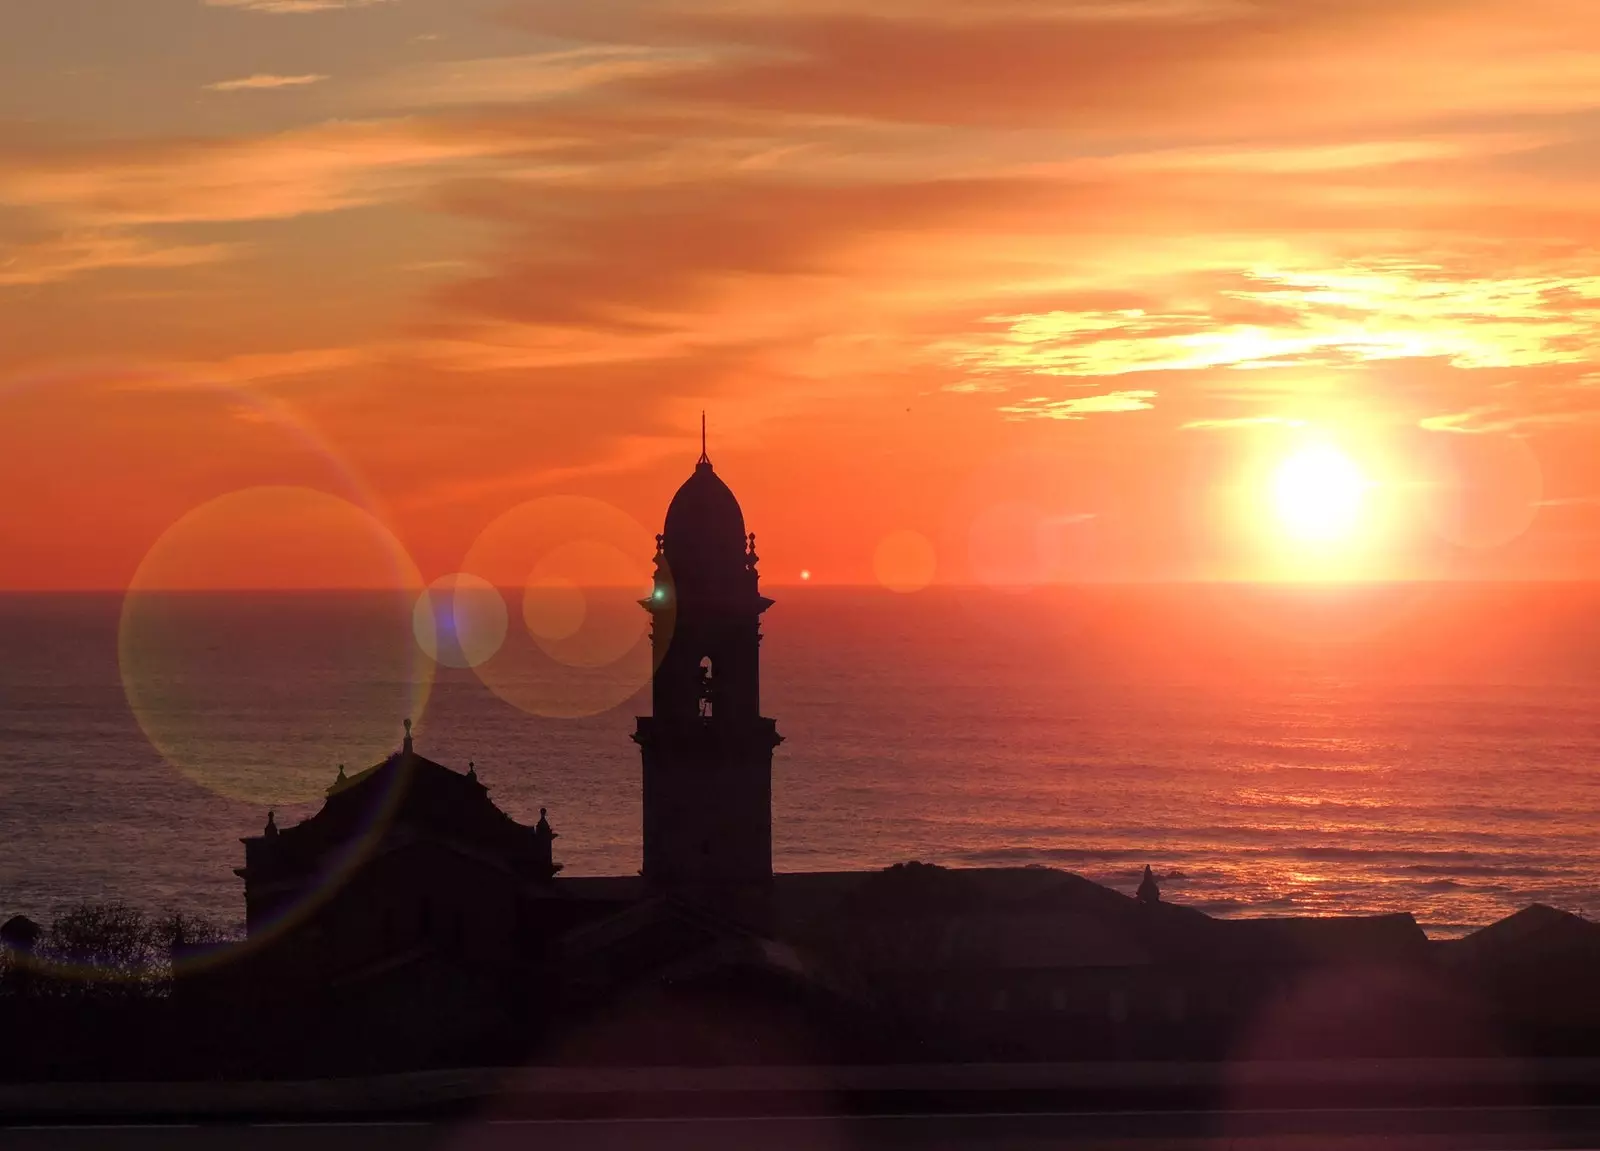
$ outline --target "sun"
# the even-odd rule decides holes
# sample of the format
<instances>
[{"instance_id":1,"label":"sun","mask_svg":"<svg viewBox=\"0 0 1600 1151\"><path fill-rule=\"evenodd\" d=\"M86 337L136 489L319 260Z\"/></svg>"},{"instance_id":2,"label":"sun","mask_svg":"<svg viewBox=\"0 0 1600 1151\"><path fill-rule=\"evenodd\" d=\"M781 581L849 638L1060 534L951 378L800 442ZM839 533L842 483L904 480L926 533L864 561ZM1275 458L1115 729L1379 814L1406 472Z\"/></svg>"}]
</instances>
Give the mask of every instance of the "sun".
<instances>
[{"instance_id":1,"label":"sun","mask_svg":"<svg viewBox=\"0 0 1600 1151\"><path fill-rule=\"evenodd\" d=\"M1358 465L1345 453L1328 444L1302 448L1284 460L1275 473L1272 496L1280 525L1294 539L1310 543L1334 543L1351 538L1361 522L1368 482Z\"/></svg>"}]
</instances>

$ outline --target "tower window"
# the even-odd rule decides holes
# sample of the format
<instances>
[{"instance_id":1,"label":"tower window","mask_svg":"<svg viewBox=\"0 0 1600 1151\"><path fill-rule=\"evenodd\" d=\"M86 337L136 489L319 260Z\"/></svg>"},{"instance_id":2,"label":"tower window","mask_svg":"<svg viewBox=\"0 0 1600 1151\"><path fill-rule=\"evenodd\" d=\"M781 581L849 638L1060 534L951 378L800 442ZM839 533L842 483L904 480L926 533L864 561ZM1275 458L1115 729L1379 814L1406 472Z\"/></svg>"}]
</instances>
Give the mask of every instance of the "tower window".
<instances>
[{"instance_id":1,"label":"tower window","mask_svg":"<svg viewBox=\"0 0 1600 1151\"><path fill-rule=\"evenodd\" d=\"M715 688L713 663L709 656L700 661L698 672L698 692L699 714L703 717L713 716Z\"/></svg>"}]
</instances>

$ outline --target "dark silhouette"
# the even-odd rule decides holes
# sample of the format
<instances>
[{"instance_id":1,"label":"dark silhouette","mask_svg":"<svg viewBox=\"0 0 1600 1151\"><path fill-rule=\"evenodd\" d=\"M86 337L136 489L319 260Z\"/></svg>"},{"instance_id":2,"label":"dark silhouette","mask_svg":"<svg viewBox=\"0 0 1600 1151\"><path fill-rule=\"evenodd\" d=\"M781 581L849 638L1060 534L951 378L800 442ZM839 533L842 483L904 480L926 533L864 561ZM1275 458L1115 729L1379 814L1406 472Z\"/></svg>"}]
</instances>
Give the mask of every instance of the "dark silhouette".
<instances>
[{"instance_id":1,"label":"dark silhouette","mask_svg":"<svg viewBox=\"0 0 1600 1151\"><path fill-rule=\"evenodd\" d=\"M26 994L30 992L35 965L34 952L43 931L40 925L25 916L17 915L0 925L0 991L12 994Z\"/></svg>"},{"instance_id":2,"label":"dark silhouette","mask_svg":"<svg viewBox=\"0 0 1600 1151\"><path fill-rule=\"evenodd\" d=\"M512 960L512 942L502 929L506 912L527 898L527 886L547 883L560 869L551 857L552 832L542 813L539 828L521 826L495 806L473 765L463 775L416 753L409 719L400 752L355 776L338 775L319 812L296 826L279 829L271 815L263 836L245 840L246 865L237 872L245 882L247 932L264 942L250 958L252 979L354 978L367 966L392 960L380 926L386 909L392 924L409 907L418 926L413 943L428 943L435 906L450 920L462 922L462 938L503 944L503 962ZM329 877L328 860L343 859L343 873ZM281 922L300 916L293 931L278 932Z\"/></svg>"},{"instance_id":3,"label":"dark silhouette","mask_svg":"<svg viewBox=\"0 0 1600 1151\"><path fill-rule=\"evenodd\" d=\"M31 955L43 929L36 923L25 916L18 915L11 918L0 926L0 948L17 955Z\"/></svg>"},{"instance_id":4,"label":"dark silhouette","mask_svg":"<svg viewBox=\"0 0 1600 1151\"><path fill-rule=\"evenodd\" d=\"M1409 915L1222 920L1164 901L1148 864L1133 896L1053 868L962 869L911 861L878 871L773 873L771 765L782 738L760 707L761 596L755 539L732 492L714 472L703 440L699 461L668 507L651 589L652 715L636 719L643 782L643 869L638 876L565 877L546 808L526 827L494 804L473 760L462 773L419 755L408 719L399 751L353 776L341 764L318 813L282 828L271 811L261 834L243 839L247 939L225 948L210 925L175 915L153 924L118 906L63 913L46 932L19 917L0 928L8 969L38 972L38 979L4 981L0 1033L30 1035L28 1048L0 1046L0 1073L16 1076L348 1076L366 1071L518 1063L828 1063L1225 1059L1258 1048L1273 1059L1333 1055L1600 1054L1599 925L1536 907L1455 943L1432 944Z\"/></svg>"},{"instance_id":5,"label":"dark silhouette","mask_svg":"<svg viewBox=\"0 0 1600 1151\"><path fill-rule=\"evenodd\" d=\"M742 510L733 493L715 473L705 445L703 428L702 452L693 473L672 498L658 542L653 590L641 603L651 614L655 670L652 683L652 715L638 718L634 738L641 748L643 776L643 877L654 891L698 890L702 897L767 885L772 878L771 773L773 750L782 742L774 721L759 714L760 617L774 602L760 595L754 536L746 534Z\"/></svg>"}]
</instances>

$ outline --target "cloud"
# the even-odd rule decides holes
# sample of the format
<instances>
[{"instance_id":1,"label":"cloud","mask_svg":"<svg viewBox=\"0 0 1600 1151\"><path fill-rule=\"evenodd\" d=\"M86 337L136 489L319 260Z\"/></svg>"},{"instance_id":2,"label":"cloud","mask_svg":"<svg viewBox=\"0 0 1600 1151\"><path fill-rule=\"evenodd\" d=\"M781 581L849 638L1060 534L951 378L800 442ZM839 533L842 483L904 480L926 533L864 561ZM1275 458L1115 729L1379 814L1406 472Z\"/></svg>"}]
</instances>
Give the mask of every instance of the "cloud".
<instances>
[{"instance_id":1,"label":"cloud","mask_svg":"<svg viewBox=\"0 0 1600 1151\"><path fill-rule=\"evenodd\" d=\"M1186 422L1180 426L1186 430L1226 430L1251 428L1268 426L1303 427L1307 424L1305 420L1275 416L1249 416L1243 417L1198 419Z\"/></svg>"},{"instance_id":2,"label":"cloud","mask_svg":"<svg viewBox=\"0 0 1600 1151\"><path fill-rule=\"evenodd\" d=\"M0 287L15 287L60 282L84 273L113 269L175 270L216 263L237 253L235 244L162 244L136 235L104 231L91 231L59 235L11 245L0 254Z\"/></svg>"},{"instance_id":3,"label":"cloud","mask_svg":"<svg viewBox=\"0 0 1600 1151\"><path fill-rule=\"evenodd\" d=\"M294 15L344 9L362 8L396 2L396 0L204 0L205 5L212 7L228 8L275 15Z\"/></svg>"},{"instance_id":4,"label":"cloud","mask_svg":"<svg viewBox=\"0 0 1600 1151\"><path fill-rule=\"evenodd\" d=\"M1015 419L1081 420L1091 414L1129 412L1153 409L1149 401L1157 397L1158 392L1147 390L1127 390L1087 396L1056 399L1033 397L1002 407L998 410Z\"/></svg>"},{"instance_id":5,"label":"cloud","mask_svg":"<svg viewBox=\"0 0 1600 1151\"><path fill-rule=\"evenodd\" d=\"M864 8L842 0L499 0L538 41L491 40L452 16L443 43L383 74L330 48L315 111L344 119L225 136L209 119L173 120L165 135L0 134L0 199L52 234L98 236L100 266L152 267L224 234L260 256L249 277L219 277L203 335L188 316L94 313L97 347L129 345L189 372L285 390L345 437L401 502L493 500L549 477L608 477L652 466L708 397L781 450L849 412L929 431L941 473L1018 442L1005 421L1086 419L1161 406L1159 418L1096 421L1083 443L1101 456L1062 463L1128 495L1112 523L1150 522L1137 492L1161 488L1178 458L1236 455L1235 437L1176 433L1266 427L1353 413L1352 424L1462 431L1574 421L1585 404L1569 381L1600 360L1600 214L1594 209L1594 106L1600 99L1600 24L1553 0L891 0ZM356 6L320 0L234 0L219 6L282 15ZM68 276L97 264L63 251L28 275ZM487 43L508 55L434 60L451 46ZM426 429L429 474L414 467ZM286 116L304 101L271 101Z\"/></svg>"},{"instance_id":6,"label":"cloud","mask_svg":"<svg viewBox=\"0 0 1600 1151\"><path fill-rule=\"evenodd\" d=\"M1552 408L1541 410L1515 411L1502 406L1488 405L1457 412L1426 417L1418 420L1418 426L1427 431L1472 435L1498 433L1515 433L1532 427L1585 422L1600 416L1600 411L1585 408L1569 409Z\"/></svg>"},{"instance_id":7,"label":"cloud","mask_svg":"<svg viewBox=\"0 0 1600 1151\"><path fill-rule=\"evenodd\" d=\"M461 105L518 103L567 95L625 81L638 80L703 66L717 57L713 51L696 48L660 48L626 45L591 45L553 52L432 62L400 68L363 86L360 95L381 105L422 108Z\"/></svg>"},{"instance_id":8,"label":"cloud","mask_svg":"<svg viewBox=\"0 0 1600 1151\"><path fill-rule=\"evenodd\" d=\"M248 77L212 83L204 86L207 91L227 92L249 90L268 90L312 85L327 80L328 76L317 74L293 75L256 74Z\"/></svg>"},{"instance_id":9,"label":"cloud","mask_svg":"<svg viewBox=\"0 0 1600 1151\"><path fill-rule=\"evenodd\" d=\"M1123 4L927 2L874 6L871 16L843 3L661 0L574 4L561 0L524 1L519 20L534 31L598 42L734 44L763 51L731 67L652 83L652 94L752 108L935 124L1056 125L1090 138L1119 139L1153 130L1215 139L1275 131L1393 124L1398 118L1582 109L1600 95L1600 37L1590 21L1575 21L1572 0L1420 0L1400 6L1380 0L1305 0L1265 3Z\"/></svg>"},{"instance_id":10,"label":"cloud","mask_svg":"<svg viewBox=\"0 0 1600 1151\"><path fill-rule=\"evenodd\" d=\"M941 390L956 394L995 394L1004 393L1010 390L1009 385L991 379L964 379L945 384Z\"/></svg>"},{"instance_id":11,"label":"cloud","mask_svg":"<svg viewBox=\"0 0 1600 1151\"><path fill-rule=\"evenodd\" d=\"M1580 264L1557 263L1532 274L1482 275L1428 263L1374 262L1335 268L1237 267L1234 280L1214 274L1208 295L1196 304L1192 283L1178 290L1189 302L1182 308L1054 311L988 316L979 330L941 345L951 362L966 371L987 374L1093 377L1151 371L1190 372L1217 368L1262 369L1286 367L1351 368L1376 362L1439 358L1464 369L1586 364L1600 355L1600 280ZM1231 320L1227 313L1235 300L1261 307L1248 321Z\"/></svg>"},{"instance_id":12,"label":"cloud","mask_svg":"<svg viewBox=\"0 0 1600 1151\"><path fill-rule=\"evenodd\" d=\"M19 208L31 208L85 226L96 226L280 219L386 202L416 194L437 182L445 172L488 158L531 154L539 143L511 127L482 122L453 124L444 120L395 119L334 122L264 136L187 140L122 142L70 148L38 148L0 156L0 198Z\"/></svg>"}]
</instances>

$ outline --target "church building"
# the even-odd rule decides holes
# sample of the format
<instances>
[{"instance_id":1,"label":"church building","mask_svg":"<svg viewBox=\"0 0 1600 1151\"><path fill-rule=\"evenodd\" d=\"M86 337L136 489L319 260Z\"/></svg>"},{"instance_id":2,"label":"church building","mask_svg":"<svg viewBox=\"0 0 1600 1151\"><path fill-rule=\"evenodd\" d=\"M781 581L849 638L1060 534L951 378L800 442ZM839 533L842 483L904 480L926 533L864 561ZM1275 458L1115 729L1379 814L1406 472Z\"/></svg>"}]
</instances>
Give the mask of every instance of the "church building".
<instances>
[{"instance_id":1,"label":"church building","mask_svg":"<svg viewBox=\"0 0 1600 1151\"><path fill-rule=\"evenodd\" d=\"M442 964L504 979L546 960L554 940L571 928L647 904L695 902L724 909L764 905L772 883L772 758L781 740L774 721L760 714L760 617L774 602L760 595L754 534L747 534L739 502L715 471L703 445L695 470L671 500L657 545L653 583L640 605L650 614L653 652L652 715L639 717L634 736L642 757L642 867L637 875L557 879L553 833L542 809L537 826L520 824L496 806L472 765L463 773L417 753L408 719L401 748L379 764L347 777L342 765L320 811L297 825L280 827L272 813L262 833L243 840L247 944L239 973L264 986L350 986L409 965Z\"/></svg>"},{"instance_id":2,"label":"church building","mask_svg":"<svg viewBox=\"0 0 1600 1151\"><path fill-rule=\"evenodd\" d=\"M826 1063L941 1051L953 1058L1075 1058L1117 1050L1203 1050L1255 1017L1286 985L1360 967L1410 979L1427 957L1428 941L1408 915L1338 920L1223 921L1162 900L1156 875L1147 867L1137 898L1050 868L951 869L915 863L855 872L773 872L773 757L783 739L760 705L762 617L774 602L760 593L757 550L737 499L714 469L703 444L699 460L668 506L647 596L654 662L650 715L635 720L642 775L642 865L636 875L560 876L548 819L524 826L496 807L472 766L459 772L417 754L408 725L401 750L366 771L336 779L321 811L303 822L244 840L248 942L210 984L227 1002L266 990L276 1012L297 1011L296 1042L314 1028L320 1050L405 1064L483 1058Z\"/></svg>"}]
</instances>

